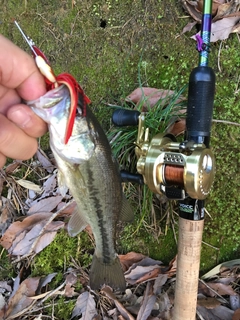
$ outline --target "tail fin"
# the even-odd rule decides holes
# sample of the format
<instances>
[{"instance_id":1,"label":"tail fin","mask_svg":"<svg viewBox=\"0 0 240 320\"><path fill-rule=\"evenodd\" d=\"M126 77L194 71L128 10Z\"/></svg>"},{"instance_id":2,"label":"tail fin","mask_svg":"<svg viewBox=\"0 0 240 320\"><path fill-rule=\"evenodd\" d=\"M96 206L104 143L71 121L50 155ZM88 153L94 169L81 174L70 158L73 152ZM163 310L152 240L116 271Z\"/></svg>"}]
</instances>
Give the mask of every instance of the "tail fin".
<instances>
[{"instance_id":1,"label":"tail fin","mask_svg":"<svg viewBox=\"0 0 240 320\"><path fill-rule=\"evenodd\" d=\"M116 257L114 261L110 264L103 263L101 259L97 258L97 257L94 253L92 263L89 276L90 276L90 286L92 290L97 290L101 288L104 284L108 285L114 289L124 291L126 287L126 284L122 268L121 267L120 261L118 257Z\"/></svg>"}]
</instances>

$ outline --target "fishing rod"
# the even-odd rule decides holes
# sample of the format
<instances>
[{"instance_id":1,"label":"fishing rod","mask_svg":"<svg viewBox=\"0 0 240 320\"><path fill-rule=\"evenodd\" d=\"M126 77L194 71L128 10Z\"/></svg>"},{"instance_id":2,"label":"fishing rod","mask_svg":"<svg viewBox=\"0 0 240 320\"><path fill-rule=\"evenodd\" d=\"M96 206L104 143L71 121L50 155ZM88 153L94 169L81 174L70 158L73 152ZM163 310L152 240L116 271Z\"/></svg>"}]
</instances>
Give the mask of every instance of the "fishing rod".
<instances>
[{"instance_id":1,"label":"fishing rod","mask_svg":"<svg viewBox=\"0 0 240 320\"><path fill-rule=\"evenodd\" d=\"M132 182L145 183L154 193L165 194L168 199L178 200L179 206L179 225L178 248L177 267L174 309L174 320L193 320L196 316L196 310L200 257L204 218L204 200L210 192L215 173L215 159L210 147L210 135L212 119L215 88L215 73L208 65L208 61L210 45L212 0L204 0L201 31L196 37L199 54L199 65L191 71L189 80L186 122L186 129L183 142L178 143L173 135L164 133L157 134L150 140L149 129L145 125L145 113L131 110L117 109L112 116L112 121L117 126L138 125L138 133L136 142L135 153L138 159L137 164L137 175L123 171L123 180Z\"/></svg>"},{"instance_id":2,"label":"fishing rod","mask_svg":"<svg viewBox=\"0 0 240 320\"><path fill-rule=\"evenodd\" d=\"M196 315L197 299L201 246L204 221L204 199L195 198L187 198L180 202L179 219L178 253L177 264L177 269L175 290L174 313L173 320L196 320ZM213 110L215 87L215 73L208 65L208 59L209 55L212 17L212 0L204 0L201 30L200 36L196 37L199 54L199 65L191 72L189 80L188 98L185 141L192 141L197 144L205 145L205 150L209 150L210 142L210 136ZM215 172L215 161L212 153L207 151L204 157L199 171L200 175L198 181L199 185L204 184L200 177L205 174L206 182L211 188ZM184 212L185 205L190 205L190 212Z\"/></svg>"}]
</instances>

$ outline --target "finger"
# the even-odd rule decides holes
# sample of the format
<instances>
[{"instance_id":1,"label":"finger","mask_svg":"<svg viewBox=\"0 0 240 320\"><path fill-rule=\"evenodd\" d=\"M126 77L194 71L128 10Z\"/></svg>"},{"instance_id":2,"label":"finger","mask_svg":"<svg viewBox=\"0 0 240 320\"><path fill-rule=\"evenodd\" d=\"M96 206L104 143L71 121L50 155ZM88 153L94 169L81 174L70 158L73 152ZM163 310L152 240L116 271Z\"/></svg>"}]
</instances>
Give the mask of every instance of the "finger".
<instances>
[{"instance_id":1,"label":"finger","mask_svg":"<svg viewBox=\"0 0 240 320\"><path fill-rule=\"evenodd\" d=\"M25 133L32 137L39 137L46 133L47 129L47 124L34 113L28 106L21 104L13 106L8 110L7 114L7 118L16 124L19 128L23 129Z\"/></svg>"},{"instance_id":2,"label":"finger","mask_svg":"<svg viewBox=\"0 0 240 320\"><path fill-rule=\"evenodd\" d=\"M17 88L18 93L23 99L28 100L33 100L44 94L46 91L45 85L43 77L40 73L35 63L33 58L19 48L10 41L1 35L0 36L1 53L0 56L0 83L8 88Z\"/></svg>"},{"instance_id":3,"label":"finger","mask_svg":"<svg viewBox=\"0 0 240 320\"><path fill-rule=\"evenodd\" d=\"M6 115L7 111L10 106L15 105L21 103L21 99L17 92L13 89L9 89L5 87L0 85L0 113Z\"/></svg>"},{"instance_id":4,"label":"finger","mask_svg":"<svg viewBox=\"0 0 240 320\"><path fill-rule=\"evenodd\" d=\"M8 157L15 159L24 160L31 158L37 150L37 142L35 138L29 136L22 130L0 113L0 122L1 126L0 131L0 153Z\"/></svg>"},{"instance_id":5,"label":"finger","mask_svg":"<svg viewBox=\"0 0 240 320\"><path fill-rule=\"evenodd\" d=\"M4 156L4 155L0 153L0 168L1 168L5 165L6 161L6 156Z\"/></svg>"}]
</instances>

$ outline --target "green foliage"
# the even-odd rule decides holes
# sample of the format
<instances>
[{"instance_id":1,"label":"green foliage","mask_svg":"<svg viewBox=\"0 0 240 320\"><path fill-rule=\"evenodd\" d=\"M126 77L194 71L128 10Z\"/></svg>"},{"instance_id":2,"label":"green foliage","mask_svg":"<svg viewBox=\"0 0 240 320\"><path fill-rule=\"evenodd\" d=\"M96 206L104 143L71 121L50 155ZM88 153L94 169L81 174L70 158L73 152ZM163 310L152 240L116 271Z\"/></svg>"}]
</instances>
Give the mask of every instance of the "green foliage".
<instances>
[{"instance_id":1,"label":"green foliage","mask_svg":"<svg viewBox=\"0 0 240 320\"><path fill-rule=\"evenodd\" d=\"M9 259L7 251L0 246L1 253L0 258L0 281L2 281L6 279L8 279L15 276L14 267L11 263L10 259Z\"/></svg>"},{"instance_id":2,"label":"green foliage","mask_svg":"<svg viewBox=\"0 0 240 320\"><path fill-rule=\"evenodd\" d=\"M51 306L46 308L46 313L48 313L50 317L51 316L54 309L54 315L56 319L71 319L71 315L75 305L76 301L77 300L67 300L63 297L59 296L61 297L59 297L53 301L50 301L51 305ZM49 301L46 301L46 303L47 305Z\"/></svg>"},{"instance_id":3,"label":"green foliage","mask_svg":"<svg viewBox=\"0 0 240 320\"><path fill-rule=\"evenodd\" d=\"M32 264L32 276L47 275L54 272L58 272L60 274L52 281L58 284L62 279L62 274L66 269L72 262L72 258L80 263L81 266L84 267L88 266L91 260L91 256L86 248L91 248L90 240L88 236L85 232L80 233L77 237L71 237L63 230L58 233L53 242L36 256Z\"/></svg>"}]
</instances>

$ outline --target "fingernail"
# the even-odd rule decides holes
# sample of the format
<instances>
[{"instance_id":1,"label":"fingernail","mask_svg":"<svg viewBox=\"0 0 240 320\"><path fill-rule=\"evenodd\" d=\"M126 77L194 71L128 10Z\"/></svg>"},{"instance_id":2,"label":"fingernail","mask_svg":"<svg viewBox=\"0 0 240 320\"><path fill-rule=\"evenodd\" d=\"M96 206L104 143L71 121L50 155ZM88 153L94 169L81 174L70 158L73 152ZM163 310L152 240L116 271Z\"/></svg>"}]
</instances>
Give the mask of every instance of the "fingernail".
<instances>
[{"instance_id":1,"label":"fingernail","mask_svg":"<svg viewBox=\"0 0 240 320\"><path fill-rule=\"evenodd\" d=\"M18 109L13 110L9 116L10 120L11 120L20 127L23 128L27 127L29 124L31 120L31 116L27 113L26 112L26 111L20 108Z\"/></svg>"}]
</instances>

